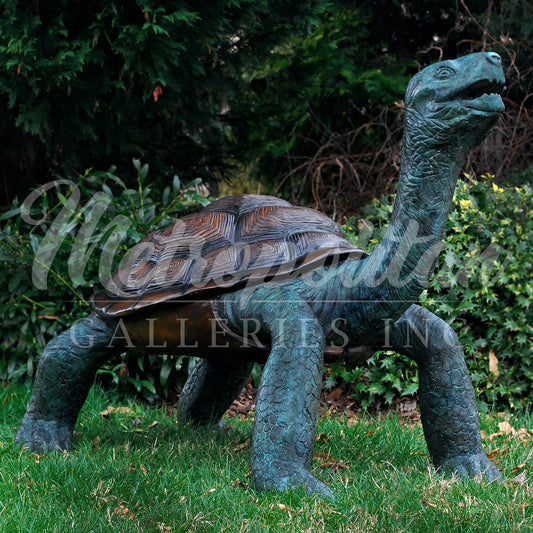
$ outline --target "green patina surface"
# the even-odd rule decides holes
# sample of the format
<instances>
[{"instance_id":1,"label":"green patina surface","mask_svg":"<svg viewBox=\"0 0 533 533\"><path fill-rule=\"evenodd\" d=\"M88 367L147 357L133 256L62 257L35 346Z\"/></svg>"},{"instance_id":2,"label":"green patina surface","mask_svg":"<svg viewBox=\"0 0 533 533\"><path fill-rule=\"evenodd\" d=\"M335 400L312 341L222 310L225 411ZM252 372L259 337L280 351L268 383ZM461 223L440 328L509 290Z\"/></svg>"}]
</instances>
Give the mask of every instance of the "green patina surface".
<instances>
[{"instance_id":1,"label":"green patina surface","mask_svg":"<svg viewBox=\"0 0 533 533\"><path fill-rule=\"evenodd\" d=\"M224 291L210 296L216 301L217 316L236 338L245 337L253 323L253 337L270 348L258 394L252 445L252 482L258 490L284 490L304 485L308 492L333 497L329 488L309 472L316 426L324 360L330 346L342 347L343 353L364 353L386 347L415 359L420 369L420 408L427 445L436 468L469 477L482 473L489 480L501 476L482 449L474 391L468 376L461 347L453 330L441 319L415 303L426 286L440 248L457 178L469 152L483 140L505 108L498 93L504 82L500 56L493 53L481 53L430 65L410 81L405 100L405 126L400 181L392 218L383 240L369 257L349 257L298 276L248 286L224 287ZM16 441L34 450L68 449L76 420L98 368L115 352L125 347L113 344L120 318L94 313L47 344L40 363L30 404ZM251 373L252 364L237 351L221 360L215 351L203 353L181 394L178 417L202 425L216 422L229 406ZM175 313L184 308L178 301Z\"/></svg>"}]
</instances>

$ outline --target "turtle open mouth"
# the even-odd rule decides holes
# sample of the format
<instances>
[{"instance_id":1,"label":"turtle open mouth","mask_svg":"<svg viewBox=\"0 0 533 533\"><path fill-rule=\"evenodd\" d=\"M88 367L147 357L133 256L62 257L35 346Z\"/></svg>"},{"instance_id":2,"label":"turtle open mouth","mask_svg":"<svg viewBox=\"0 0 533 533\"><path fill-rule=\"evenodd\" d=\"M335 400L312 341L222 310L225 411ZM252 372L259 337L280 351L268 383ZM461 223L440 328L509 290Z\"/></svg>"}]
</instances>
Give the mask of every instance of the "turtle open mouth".
<instances>
[{"instance_id":1,"label":"turtle open mouth","mask_svg":"<svg viewBox=\"0 0 533 533\"><path fill-rule=\"evenodd\" d=\"M502 113L506 109L501 97L504 86L503 80L496 79L490 80L485 78L470 85L456 94L454 99L460 103L465 108L484 114L494 115Z\"/></svg>"},{"instance_id":2,"label":"turtle open mouth","mask_svg":"<svg viewBox=\"0 0 533 533\"><path fill-rule=\"evenodd\" d=\"M492 81L486 80L480 80L459 93L457 95L457 99L468 100L473 100L481 97L485 95L490 95L492 94L501 95L504 86L502 82L496 80Z\"/></svg>"}]
</instances>

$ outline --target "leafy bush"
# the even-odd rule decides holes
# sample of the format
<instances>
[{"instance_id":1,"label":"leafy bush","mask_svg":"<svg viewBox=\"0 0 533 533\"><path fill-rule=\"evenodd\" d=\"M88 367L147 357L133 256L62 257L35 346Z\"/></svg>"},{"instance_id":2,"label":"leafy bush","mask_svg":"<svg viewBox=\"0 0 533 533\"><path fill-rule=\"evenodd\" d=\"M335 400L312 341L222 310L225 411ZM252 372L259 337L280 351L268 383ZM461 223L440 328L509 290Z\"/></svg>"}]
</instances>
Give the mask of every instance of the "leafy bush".
<instances>
[{"instance_id":1,"label":"leafy bush","mask_svg":"<svg viewBox=\"0 0 533 533\"><path fill-rule=\"evenodd\" d=\"M208 203L207 198L198 192L199 179L180 188L180 181L176 175L172 185L159 192L147 183L148 166L134 160L137 176L137 189L128 188L112 167L108 172L88 172L75 181L61 180L36 190L22 203L15 201L11 210L1 217L0 236L0 323L1 339L0 380L22 380L32 376L40 353L49 340L89 312L88 299L99 279L103 280L112 273L124 251L149 232L168 225L188 209ZM141 354L126 361L118 358L100 372L101 379L126 382L150 400L159 393L168 394L169 383L175 383L183 362L181 357L160 357Z\"/></svg>"},{"instance_id":2,"label":"leafy bush","mask_svg":"<svg viewBox=\"0 0 533 533\"><path fill-rule=\"evenodd\" d=\"M491 181L491 176L485 176L479 181L465 174L465 180L459 182L455 195L454 206L449 217L445 242L430 288L421 295L421 304L451 324L457 332L464 347L468 367L480 400L490 405L518 407L529 405L533 392L533 287L531 275L533 263L533 188L527 184L517 187L500 187ZM356 398L367 405L379 399L390 404L395 397L414 394L417 389L417 371L413 362L392 352L382 352L369 359L366 369L352 369L342 366L333 367L326 381L326 386L331 388L339 383L349 384ZM354 220L349 220L345 227L348 235L370 249L379 241L392 212L392 201L386 197L368 206L365 211L365 222L356 226Z\"/></svg>"}]
</instances>

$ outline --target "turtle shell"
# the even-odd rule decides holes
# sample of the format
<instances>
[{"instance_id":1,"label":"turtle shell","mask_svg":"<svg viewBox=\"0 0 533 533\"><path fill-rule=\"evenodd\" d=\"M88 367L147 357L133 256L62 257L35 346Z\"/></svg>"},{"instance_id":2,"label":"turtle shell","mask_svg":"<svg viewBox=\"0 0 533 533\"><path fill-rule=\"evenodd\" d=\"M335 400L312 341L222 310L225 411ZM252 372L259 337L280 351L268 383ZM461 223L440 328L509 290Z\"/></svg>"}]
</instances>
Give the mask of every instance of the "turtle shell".
<instances>
[{"instance_id":1,"label":"turtle shell","mask_svg":"<svg viewBox=\"0 0 533 533\"><path fill-rule=\"evenodd\" d=\"M329 263L334 258L360 257L368 255L346 240L337 224L324 214L312 209L294 206L279 198L260 195L240 195L227 197L213 202L199 212L184 217L167 227L147 235L129 251L104 292L95 293L91 299L94 311L106 316L121 316L168 301L183 300L187 297L197 298L252 283L256 284L298 275Z\"/></svg>"}]
</instances>

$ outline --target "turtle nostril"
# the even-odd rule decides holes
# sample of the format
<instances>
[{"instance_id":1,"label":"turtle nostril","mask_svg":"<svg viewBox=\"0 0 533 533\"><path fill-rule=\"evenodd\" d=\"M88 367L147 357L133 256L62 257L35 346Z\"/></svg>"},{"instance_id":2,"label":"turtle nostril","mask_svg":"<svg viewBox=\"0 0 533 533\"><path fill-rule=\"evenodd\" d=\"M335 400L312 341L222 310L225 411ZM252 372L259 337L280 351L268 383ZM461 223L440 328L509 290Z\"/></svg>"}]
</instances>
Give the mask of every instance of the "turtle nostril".
<instances>
[{"instance_id":1,"label":"turtle nostril","mask_svg":"<svg viewBox=\"0 0 533 533\"><path fill-rule=\"evenodd\" d=\"M500 55L496 53L492 52L488 52L490 53L487 53L487 60L492 64L497 65L501 65L502 61Z\"/></svg>"}]
</instances>

